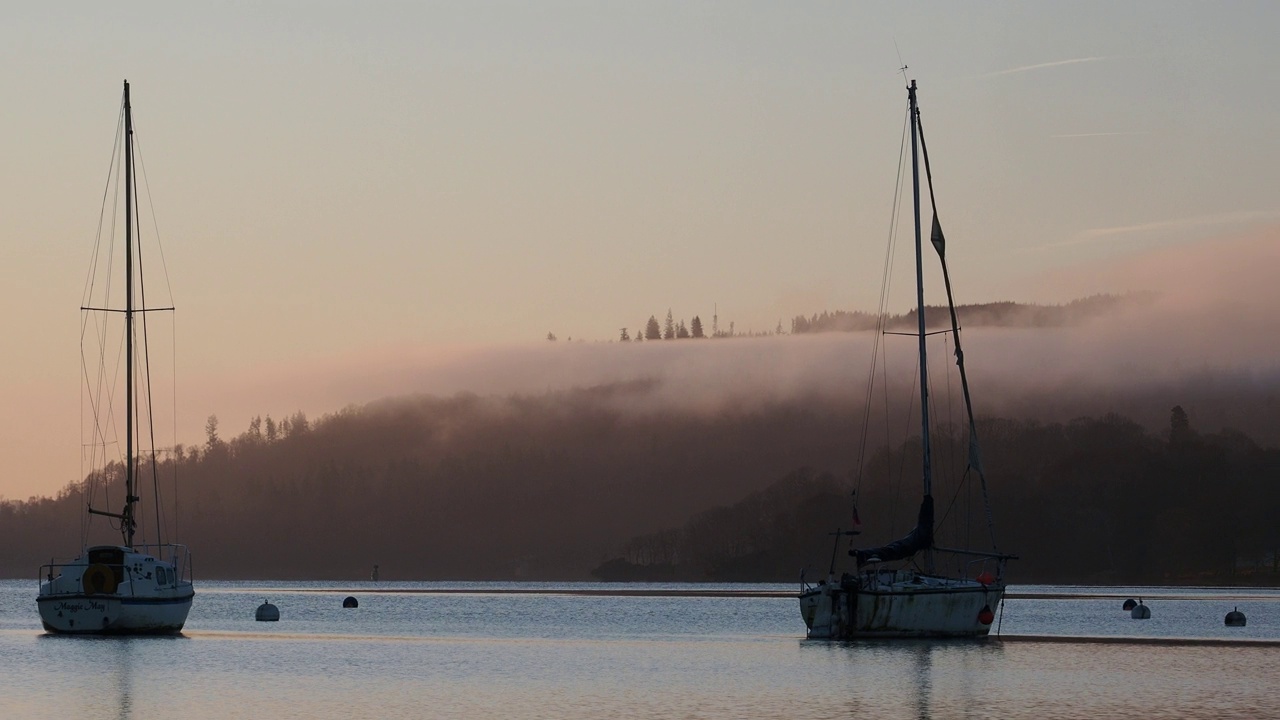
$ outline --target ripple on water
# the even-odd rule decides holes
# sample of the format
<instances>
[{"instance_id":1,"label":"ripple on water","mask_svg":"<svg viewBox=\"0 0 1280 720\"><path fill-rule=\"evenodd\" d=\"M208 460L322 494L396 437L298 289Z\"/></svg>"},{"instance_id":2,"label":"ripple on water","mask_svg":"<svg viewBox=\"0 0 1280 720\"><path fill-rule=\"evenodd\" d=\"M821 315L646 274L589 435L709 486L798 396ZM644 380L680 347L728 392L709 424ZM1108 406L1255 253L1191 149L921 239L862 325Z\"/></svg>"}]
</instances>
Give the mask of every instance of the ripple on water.
<instances>
[{"instance_id":1,"label":"ripple on water","mask_svg":"<svg viewBox=\"0 0 1280 720\"><path fill-rule=\"evenodd\" d=\"M0 674L0 716L8 718L365 718L646 718L865 717L887 718L1280 717L1270 682L1280 674L1280 653L1271 647L1061 642L1033 638L1004 642L815 642L803 640L794 598L647 596L487 593L479 586L474 594L389 593L318 584L203 584L186 635L176 638L61 638L40 634L31 583L0 583L0 646L7 670ZM1153 620L1134 624L1112 598L1043 598L1010 602L1003 630L1021 635L1091 634L1116 639L1120 635L1242 637L1221 625L1226 609L1211 593L1199 599L1159 599L1150 592ZM1246 629L1277 640L1275 603L1260 598ZM251 617L264 596L282 608L280 623L255 623ZM360 609L341 609L346 594L358 594Z\"/></svg>"}]
</instances>

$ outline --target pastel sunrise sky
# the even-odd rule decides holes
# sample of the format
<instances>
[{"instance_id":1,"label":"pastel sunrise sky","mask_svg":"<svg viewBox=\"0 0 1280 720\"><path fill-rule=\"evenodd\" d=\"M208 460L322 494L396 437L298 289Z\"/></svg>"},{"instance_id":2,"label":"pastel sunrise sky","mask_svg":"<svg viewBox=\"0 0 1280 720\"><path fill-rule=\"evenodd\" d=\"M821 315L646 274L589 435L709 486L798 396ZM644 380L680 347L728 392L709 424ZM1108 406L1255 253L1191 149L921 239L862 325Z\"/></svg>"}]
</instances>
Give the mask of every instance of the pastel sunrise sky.
<instances>
[{"instance_id":1,"label":"pastel sunrise sky","mask_svg":"<svg viewBox=\"0 0 1280 720\"><path fill-rule=\"evenodd\" d=\"M671 308L677 320L719 313L721 327L760 331L824 309L876 309L907 101L901 64L917 82L959 301L1063 302L1093 292L1123 292L1144 286L1144 257L1246 236L1278 237L1280 173L1280 4L1265 2L367 2L9 3L0 27L3 160L0 166L0 303L4 304L0 417L0 497L53 493L80 477L80 301L97 227L124 78L132 83L135 124L176 308L177 442L201 443L205 417L217 413L227 435L239 433L253 415L319 414L398 392L511 391L477 373L403 373L404 368L474 366L487 353L535 353L548 368L545 334L604 343ZM574 372L526 378L533 391L571 384ZM902 281L889 304L898 313L911 307L910 288ZM1210 249L1195 270L1212 276L1216 256Z\"/></svg>"}]
</instances>

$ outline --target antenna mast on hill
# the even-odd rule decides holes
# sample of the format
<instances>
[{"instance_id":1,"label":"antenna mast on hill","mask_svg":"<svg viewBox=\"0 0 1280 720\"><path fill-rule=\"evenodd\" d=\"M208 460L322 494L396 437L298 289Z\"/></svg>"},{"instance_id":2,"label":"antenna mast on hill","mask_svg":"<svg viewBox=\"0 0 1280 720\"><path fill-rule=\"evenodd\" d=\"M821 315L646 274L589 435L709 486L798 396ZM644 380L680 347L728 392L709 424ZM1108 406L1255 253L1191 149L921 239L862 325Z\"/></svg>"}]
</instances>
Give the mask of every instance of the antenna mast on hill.
<instances>
[{"instance_id":1,"label":"antenna mast on hill","mask_svg":"<svg viewBox=\"0 0 1280 720\"><path fill-rule=\"evenodd\" d=\"M718 326L718 304L714 304L713 307L712 335L712 337L716 337L719 335Z\"/></svg>"}]
</instances>

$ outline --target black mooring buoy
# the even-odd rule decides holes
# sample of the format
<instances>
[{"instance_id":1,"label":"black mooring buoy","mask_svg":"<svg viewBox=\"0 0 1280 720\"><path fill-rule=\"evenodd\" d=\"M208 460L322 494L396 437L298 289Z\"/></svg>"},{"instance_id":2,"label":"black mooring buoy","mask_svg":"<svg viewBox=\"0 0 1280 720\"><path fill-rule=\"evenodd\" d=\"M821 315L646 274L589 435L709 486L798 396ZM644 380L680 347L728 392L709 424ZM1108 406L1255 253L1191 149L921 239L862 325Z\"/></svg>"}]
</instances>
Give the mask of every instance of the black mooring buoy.
<instances>
[{"instance_id":1,"label":"black mooring buoy","mask_svg":"<svg viewBox=\"0 0 1280 720\"><path fill-rule=\"evenodd\" d=\"M353 596L349 596L344 599L342 604L343 608L358 608L359 603L357 599Z\"/></svg>"},{"instance_id":2,"label":"black mooring buoy","mask_svg":"<svg viewBox=\"0 0 1280 720\"><path fill-rule=\"evenodd\" d=\"M1134 599L1130 598L1123 602L1122 609L1125 611L1131 611L1135 606L1136 608L1137 603Z\"/></svg>"},{"instance_id":3,"label":"black mooring buoy","mask_svg":"<svg viewBox=\"0 0 1280 720\"><path fill-rule=\"evenodd\" d=\"M255 614L255 621L279 621L280 617L279 609L274 605L264 600L263 604L258 607Z\"/></svg>"},{"instance_id":4,"label":"black mooring buoy","mask_svg":"<svg viewBox=\"0 0 1280 720\"><path fill-rule=\"evenodd\" d=\"M1142 603L1140 598L1137 605L1131 609L1131 619L1150 619L1151 615L1150 609Z\"/></svg>"},{"instance_id":5,"label":"black mooring buoy","mask_svg":"<svg viewBox=\"0 0 1280 720\"><path fill-rule=\"evenodd\" d=\"M1245 615L1236 608L1232 611L1226 614L1225 619L1225 625L1229 627L1245 627L1247 620Z\"/></svg>"}]
</instances>

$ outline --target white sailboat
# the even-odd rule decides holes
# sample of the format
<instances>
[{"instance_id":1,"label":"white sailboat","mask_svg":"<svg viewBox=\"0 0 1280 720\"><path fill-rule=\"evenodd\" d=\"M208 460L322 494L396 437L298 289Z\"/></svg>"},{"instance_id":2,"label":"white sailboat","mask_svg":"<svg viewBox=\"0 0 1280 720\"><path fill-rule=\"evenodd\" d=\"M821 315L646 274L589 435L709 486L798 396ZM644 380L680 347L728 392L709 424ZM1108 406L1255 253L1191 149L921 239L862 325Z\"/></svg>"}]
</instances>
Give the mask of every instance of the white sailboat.
<instances>
[{"instance_id":1,"label":"white sailboat","mask_svg":"<svg viewBox=\"0 0 1280 720\"><path fill-rule=\"evenodd\" d=\"M834 559L826 579L813 585L803 583L798 600L809 638L832 639L924 637L986 637L1005 594L1005 563L1016 556L994 551L981 551L943 548L935 545L933 483L929 407L929 383L926 344L922 232L920 209L919 155L923 155L934 212L931 241L940 258L950 307L951 327L969 424L969 468L983 483L983 503L987 503L986 485L978 452L977 437L945 254L945 241L939 224L913 79L908 89L913 181L920 398L922 422L923 495L915 528L902 539L879 547L848 551L856 559L857 571L836 577ZM962 566L971 572L951 575L937 571L937 559L944 554L964 558ZM836 543L842 536L857 534L837 531Z\"/></svg>"},{"instance_id":2,"label":"white sailboat","mask_svg":"<svg viewBox=\"0 0 1280 720\"><path fill-rule=\"evenodd\" d=\"M140 399L149 399L149 371L140 372L134 355L139 352L146 364L146 331L136 347L135 319L142 313L173 308L146 308L145 297L137 251L136 187L133 128L129 83L125 80L123 99L123 145L125 216L124 280L125 308L83 307L81 311L106 313L123 317L126 400L126 431L124 465L125 499L119 512L89 508L89 514L114 519L119 525L122 544L88 546L71 562L46 564L40 568L41 582L37 602L43 626L47 632L63 634L168 634L180 632L187 618L194 595L189 552L185 546L174 544L134 544L139 498L139 466L144 459L156 468L155 446L145 455L140 452L144 438L140 428ZM148 407L144 423L151 425L151 413ZM95 407L106 410L110 405L109 401ZM148 432L145 440L155 436Z\"/></svg>"}]
</instances>

